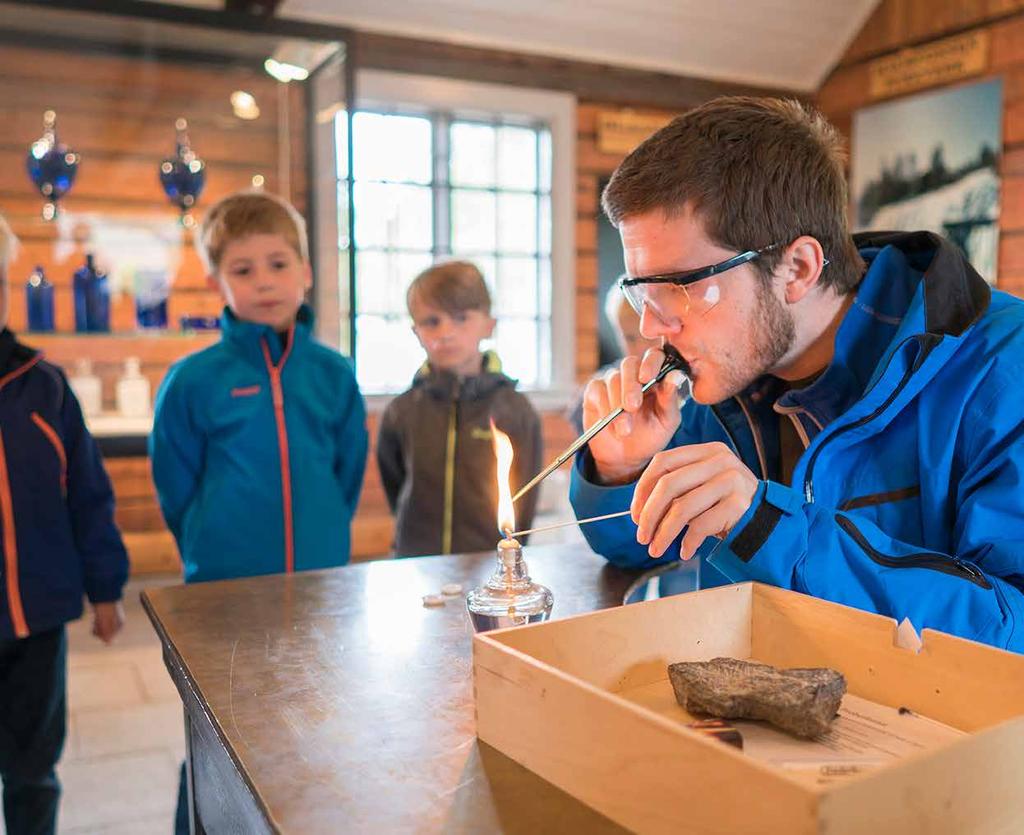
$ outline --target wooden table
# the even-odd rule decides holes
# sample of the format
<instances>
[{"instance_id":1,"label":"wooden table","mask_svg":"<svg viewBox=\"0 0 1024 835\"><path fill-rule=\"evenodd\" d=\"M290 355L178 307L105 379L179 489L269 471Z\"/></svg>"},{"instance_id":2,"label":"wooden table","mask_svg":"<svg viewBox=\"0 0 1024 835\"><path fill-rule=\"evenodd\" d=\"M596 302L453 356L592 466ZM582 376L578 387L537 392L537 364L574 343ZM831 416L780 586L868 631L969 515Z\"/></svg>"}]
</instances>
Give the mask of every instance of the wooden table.
<instances>
[{"instance_id":1,"label":"wooden table","mask_svg":"<svg viewBox=\"0 0 1024 835\"><path fill-rule=\"evenodd\" d=\"M449 582L461 583L467 592L493 571L493 553L381 561L323 571L153 589L142 593L142 602L162 641L165 661L184 703L195 831L260 833L415 832L621 832L614 824L475 738L470 627L463 598L450 598L443 608L424 608L420 598ZM526 548L531 575L554 591L554 618L617 605L634 576L613 567L581 545Z\"/></svg>"}]
</instances>

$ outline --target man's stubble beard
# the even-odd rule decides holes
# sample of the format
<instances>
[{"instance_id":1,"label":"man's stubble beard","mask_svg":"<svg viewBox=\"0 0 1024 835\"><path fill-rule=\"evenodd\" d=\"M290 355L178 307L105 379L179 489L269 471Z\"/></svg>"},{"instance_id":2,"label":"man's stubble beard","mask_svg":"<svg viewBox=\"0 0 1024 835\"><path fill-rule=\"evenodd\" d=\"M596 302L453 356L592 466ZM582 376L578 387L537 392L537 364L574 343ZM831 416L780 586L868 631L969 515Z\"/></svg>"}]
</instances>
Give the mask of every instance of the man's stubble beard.
<instances>
[{"instance_id":1,"label":"man's stubble beard","mask_svg":"<svg viewBox=\"0 0 1024 835\"><path fill-rule=\"evenodd\" d=\"M722 400L729 399L745 389L758 378L776 368L779 362L791 349L796 338L795 325L792 315L773 293L769 282L757 281L757 305L748 336L745 355L722 368L722 383L725 394Z\"/></svg>"}]
</instances>

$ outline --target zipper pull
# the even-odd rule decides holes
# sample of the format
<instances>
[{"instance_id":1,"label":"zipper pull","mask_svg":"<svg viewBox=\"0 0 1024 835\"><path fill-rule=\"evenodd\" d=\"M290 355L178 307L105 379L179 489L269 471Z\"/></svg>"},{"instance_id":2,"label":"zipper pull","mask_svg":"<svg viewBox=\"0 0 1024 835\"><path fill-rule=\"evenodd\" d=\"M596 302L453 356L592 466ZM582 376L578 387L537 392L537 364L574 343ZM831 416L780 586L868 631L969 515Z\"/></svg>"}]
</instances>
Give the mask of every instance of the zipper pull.
<instances>
[{"instance_id":1,"label":"zipper pull","mask_svg":"<svg viewBox=\"0 0 1024 835\"><path fill-rule=\"evenodd\" d=\"M974 564L956 557L952 557L953 561L962 572L977 579L984 579L984 575L982 571L975 566Z\"/></svg>"}]
</instances>

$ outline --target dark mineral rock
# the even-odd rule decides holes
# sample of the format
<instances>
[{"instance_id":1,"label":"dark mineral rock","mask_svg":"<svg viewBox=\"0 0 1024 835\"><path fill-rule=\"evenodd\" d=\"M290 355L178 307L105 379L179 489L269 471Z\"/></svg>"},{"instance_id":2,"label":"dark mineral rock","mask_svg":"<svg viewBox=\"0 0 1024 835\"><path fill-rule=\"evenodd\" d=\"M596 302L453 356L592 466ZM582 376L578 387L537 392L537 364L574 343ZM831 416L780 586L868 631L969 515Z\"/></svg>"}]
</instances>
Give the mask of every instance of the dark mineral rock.
<instances>
[{"instance_id":1,"label":"dark mineral rock","mask_svg":"<svg viewBox=\"0 0 1024 835\"><path fill-rule=\"evenodd\" d=\"M720 657L708 662L681 662L668 665L668 670L678 703L688 712L732 719L754 719L765 720L782 729L801 737L810 738L827 731L846 691L846 681L841 673L825 668L781 670L771 666L729 658Z\"/></svg>"}]
</instances>

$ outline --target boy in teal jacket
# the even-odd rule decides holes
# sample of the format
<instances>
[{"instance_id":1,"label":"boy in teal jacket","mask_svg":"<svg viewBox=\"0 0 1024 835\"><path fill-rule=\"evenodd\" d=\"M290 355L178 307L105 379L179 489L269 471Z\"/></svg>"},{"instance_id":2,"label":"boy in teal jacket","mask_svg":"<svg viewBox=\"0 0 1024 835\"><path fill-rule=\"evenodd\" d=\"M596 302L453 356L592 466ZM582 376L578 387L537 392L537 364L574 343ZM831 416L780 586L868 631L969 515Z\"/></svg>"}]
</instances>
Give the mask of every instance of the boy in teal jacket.
<instances>
[{"instance_id":1,"label":"boy in teal jacket","mask_svg":"<svg viewBox=\"0 0 1024 835\"><path fill-rule=\"evenodd\" d=\"M303 221L291 206L263 193L240 193L224 199L209 211L197 235L212 278L225 300L222 341L173 365L158 394L149 454L162 512L179 545L186 583L337 566L347 563L350 555L350 524L359 496L367 451L364 405L346 358L312 340L312 313L302 300L312 282Z\"/></svg>"}]
</instances>

